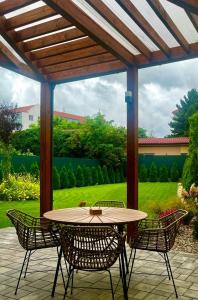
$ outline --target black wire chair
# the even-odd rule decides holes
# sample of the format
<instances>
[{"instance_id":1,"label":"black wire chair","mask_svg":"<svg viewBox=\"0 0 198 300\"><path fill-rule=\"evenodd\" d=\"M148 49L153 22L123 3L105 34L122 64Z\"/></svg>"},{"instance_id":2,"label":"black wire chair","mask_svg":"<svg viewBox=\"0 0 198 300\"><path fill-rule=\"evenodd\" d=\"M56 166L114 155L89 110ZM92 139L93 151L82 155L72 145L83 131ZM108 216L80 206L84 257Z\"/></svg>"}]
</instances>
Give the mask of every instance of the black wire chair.
<instances>
[{"instance_id":1,"label":"black wire chair","mask_svg":"<svg viewBox=\"0 0 198 300\"><path fill-rule=\"evenodd\" d=\"M183 218L187 215L187 211L179 209L168 215L164 217L157 220L147 219L140 221L138 227L135 238L131 241L130 245L132 249L130 258L129 263L132 258L132 263L131 270L129 275L128 286L129 287L131 277L133 269L137 249L150 251L157 252L162 256L165 262L167 270L169 280L172 279L173 284L176 297L178 298L178 296L174 280L168 255L168 253L172 248L174 244L175 240L177 234ZM134 254L132 254L134 249Z\"/></svg>"},{"instance_id":2,"label":"black wire chair","mask_svg":"<svg viewBox=\"0 0 198 300\"><path fill-rule=\"evenodd\" d=\"M125 205L123 201L111 200L100 200L98 201L92 206L97 207L112 207L125 208Z\"/></svg>"},{"instance_id":3,"label":"black wire chair","mask_svg":"<svg viewBox=\"0 0 198 300\"><path fill-rule=\"evenodd\" d=\"M8 216L15 227L18 238L20 244L26 251L24 258L16 287L15 294L16 296L21 278L24 270L24 278L26 277L30 259L32 254L37 250L47 248L56 247L58 253L58 248L60 245L60 237L58 225L44 218L36 218L29 215L16 209L12 209L7 212L7 216Z\"/></svg>"},{"instance_id":4,"label":"black wire chair","mask_svg":"<svg viewBox=\"0 0 198 300\"><path fill-rule=\"evenodd\" d=\"M110 268L116 261L123 250L125 242L125 236L121 235L111 227L103 226L66 226L62 228L60 235L61 237L61 243L64 256L69 265L69 271L67 283L63 299L65 299L70 282L70 280L72 281L71 286L71 294L73 289L74 270L93 271L106 271L109 273L112 296L112 299L114 299L114 295L111 272L110 273Z\"/></svg>"}]
</instances>

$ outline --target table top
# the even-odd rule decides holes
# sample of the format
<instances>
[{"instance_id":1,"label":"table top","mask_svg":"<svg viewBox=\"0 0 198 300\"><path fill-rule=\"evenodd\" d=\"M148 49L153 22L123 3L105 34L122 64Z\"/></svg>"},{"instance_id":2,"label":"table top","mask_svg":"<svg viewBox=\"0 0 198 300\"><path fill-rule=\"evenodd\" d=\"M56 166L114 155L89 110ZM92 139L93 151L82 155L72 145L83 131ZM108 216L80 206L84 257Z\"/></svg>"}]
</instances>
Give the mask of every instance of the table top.
<instances>
[{"instance_id":1,"label":"table top","mask_svg":"<svg viewBox=\"0 0 198 300\"><path fill-rule=\"evenodd\" d=\"M104 225L127 224L141 220L146 218L147 214L141 211L137 210L129 209L125 208L105 207L99 207L103 210L101 215L91 215L89 211L91 207L77 207L75 208L68 208L49 211L44 213L44 217L50 220L65 224L88 225Z\"/></svg>"}]
</instances>

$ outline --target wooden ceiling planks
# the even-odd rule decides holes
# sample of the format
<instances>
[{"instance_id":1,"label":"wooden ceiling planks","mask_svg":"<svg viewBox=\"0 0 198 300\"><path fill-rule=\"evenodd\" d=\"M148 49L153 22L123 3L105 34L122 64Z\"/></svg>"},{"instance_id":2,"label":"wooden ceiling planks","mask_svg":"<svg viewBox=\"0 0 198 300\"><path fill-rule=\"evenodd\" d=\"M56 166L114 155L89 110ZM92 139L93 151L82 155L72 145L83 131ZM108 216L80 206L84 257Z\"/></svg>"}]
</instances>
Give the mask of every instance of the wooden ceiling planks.
<instances>
[{"instance_id":1,"label":"wooden ceiling planks","mask_svg":"<svg viewBox=\"0 0 198 300\"><path fill-rule=\"evenodd\" d=\"M189 18L196 30L198 33L198 13L197 15L192 13L189 13L187 10L186 12Z\"/></svg>"},{"instance_id":2,"label":"wooden ceiling planks","mask_svg":"<svg viewBox=\"0 0 198 300\"><path fill-rule=\"evenodd\" d=\"M9 1L11 0L7 0L0 3L0 15L3 15L11 12L17 9L19 9L35 2L39 0L13 0Z\"/></svg>"},{"instance_id":3,"label":"wooden ceiling planks","mask_svg":"<svg viewBox=\"0 0 198 300\"><path fill-rule=\"evenodd\" d=\"M198 14L198 1L196 0L169 0L167 1L171 2L176 5L179 6L188 11L195 14Z\"/></svg>"},{"instance_id":4,"label":"wooden ceiling planks","mask_svg":"<svg viewBox=\"0 0 198 300\"><path fill-rule=\"evenodd\" d=\"M175 24L162 5L159 0L147 0L147 1L153 10L162 22L167 28L176 40L180 46L182 46L185 51L188 52L189 52L189 45L187 41Z\"/></svg>"}]
</instances>

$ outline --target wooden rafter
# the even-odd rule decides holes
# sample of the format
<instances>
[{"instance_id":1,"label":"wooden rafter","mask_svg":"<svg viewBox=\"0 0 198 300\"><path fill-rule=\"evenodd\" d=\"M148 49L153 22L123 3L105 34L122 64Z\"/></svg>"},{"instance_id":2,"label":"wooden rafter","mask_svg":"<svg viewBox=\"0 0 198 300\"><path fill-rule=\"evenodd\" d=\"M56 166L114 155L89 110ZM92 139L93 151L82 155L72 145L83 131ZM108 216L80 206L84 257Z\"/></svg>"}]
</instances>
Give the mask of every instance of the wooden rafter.
<instances>
[{"instance_id":1,"label":"wooden rafter","mask_svg":"<svg viewBox=\"0 0 198 300\"><path fill-rule=\"evenodd\" d=\"M194 26L197 32L198 32L198 15L190 13L187 11L186 12L190 20Z\"/></svg>"},{"instance_id":2,"label":"wooden rafter","mask_svg":"<svg viewBox=\"0 0 198 300\"><path fill-rule=\"evenodd\" d=\"M25 6L33 3L37 1L38 0L13 0L9 1L11 0L7 0L5 1L0 3L0 15L3 15L11 12L17 9L21 8Z\"/></svg>"},{"instance_id":3,"label":"wooden rafter","mask_svg":"<svg viewBox=\"0 0 198 300\"><path fill-rule=\"evenodd\" d=\"M68 28L68 27L72 26L70 22L61 17L57 19L45 22L41 24L32 26L28 28L22 29L24 30L17 31L17 42L33 38L59 30Z\"/></svg>"},{"instance_id":4,"label":"wooden rafter","mask_svg":"<svg viewBox=\"0 0 198 300\"><path fill-rule=\"evenodd\" d=\"M126 26L124 22L117 17L109 8L105 3L99 0L87 0L88 3L97 11L121 34L141 53L144 54L149 60L151 57L151 53L150 51L138 37Z\"/></svg>"},{"instance_id":5,"label":"wooden rafter","mask_svg":"<svg viewBox=\"0 0 198 300\"><path fill-rule=\"evenodd\" d=\"M2 36L13 49L26 63L35 74L35 78L36 76L42 80L44 79L42 75L39 71L34 65L28 57L24 52L22 47L20 46L22 45L16 45L15 41L15 37L14 34L11 34L7 33L6 26L6 20L4 16L0 16L0 33Z\"/></svg>"},{"instance_id":6,"label":"wooden rafter","mask_svg":"<svg viewBox=\"0 0 198 300\"><path fill-rule=\"evenodd\" d=\"M133 65L134 60L134 55L131 53L124 47L115 39L101 27L92 19L77 6L73 1L69 0L65 1L61 0L43 0L45 2L60 14L67 19L74 25L81 30L87 35L94 40L100 45L107 49L113 55L125 63Z\"/></svg>"},{"instance_id":7,"label":"wooden rafter","mask_svg":"<svg viewBox=\"0 0 198 300\"><path fill-rule=\"evenodd\" d=\"M39 21L43 19L51 17L57 14L54 10L46 5L35 9L33 9L31 11L23 13L14 17L7 19L6 24L6 28L7 30L11 30L16 28L21 27L34 22Z\"/></svg>"},{"instance_id":8,"label":"wooden rafter","mask_svg":"<svg viewBox=\"0 0 198 300\"><path fill-rule=\"evenodd\" d=\"M55 65L59 63L66 62L70 61L73 62L73 60L90 57L100 54L108 53L105 49L100 46L96 45L92 46L87 48L76 50L58 55L53 55L55 56L45 58L37 61L36 63L38 67L44 67L51 66Z\"/></svg>"},{"instance_id":9,"label":"wooden rafter","mask_svg":"<svg viewBox=\"0 0 198 300\"><path fill-rule=\"evenodd\" d=\"M196 0L169 0L167 1L171 2L176 5L181 7L190 12L196 14L198 14L198 1Z\"/></svg>"},{"instance_id":10,"label":"wooden rafter","mask_svg":"<svg viewBox=\"0 0 198 300\"><path fill-rule=\"evenodd\" d=\"M121 62L117 60L115 60L115 61L93 65L85 67L78 68L70 70L63 71L51 74L48 78L48 79L57 84L60 83L73 81L83 79L91 78L108 74L126 71L127 68L126 65Z\"/></svg>"},{"instance_id":11,"label":"wooden rafter","mask_svg":"<svg viewBox=\"0 0 198 300\"><path fill-rule=\"evenodd\" d=\"M80 49L85 49L90 47L96 45L96 42L87 37L80 40L73 41L59 45L51 46L53 47L41 49L30 53L29 55L33 61L42 59L46 59L46 60L50 57L57 56L55 55L66 53Z\"/></svg>"},{"instance_id":12,"label":"wooden rafter","mask_svg":"<svg viewBox=\"0 0 198 300\"><path fill-rule=\"evenodd\" d=\"M166 56L169 56L170 54L170 50L166 43L164 41L155 30L133 4L130 0L116 0L117 2L123 9L137 24L142 30L153 42Z\"/></svg>"},{"instance_id":13,"label":"wooden rafter","mask_svg":"<svg viewBox=\"0 0 198 300\"><path fill-rule=\"evenodd\" d=\"M56 44L72 40L86 36L85 35L83 32L76 28L72 28L72 29L56 33L39 38L26 42L23 43L25 52L37 49L42 48Z\"/></svg>"},{"instance_id":14,"label":"wooden rafter","mask_svg":"<svg viewBox=\"0 0 198 300\"><path fill-rule=\"evenodd\" d=\"M189 45L187 41L183 35L173 21L162 5L159 0L147 0L147 1L156 14L162 22L171 33L179 44L180 45L181 45L187 53L189 50Z\"/></svg>"}]
</instances>

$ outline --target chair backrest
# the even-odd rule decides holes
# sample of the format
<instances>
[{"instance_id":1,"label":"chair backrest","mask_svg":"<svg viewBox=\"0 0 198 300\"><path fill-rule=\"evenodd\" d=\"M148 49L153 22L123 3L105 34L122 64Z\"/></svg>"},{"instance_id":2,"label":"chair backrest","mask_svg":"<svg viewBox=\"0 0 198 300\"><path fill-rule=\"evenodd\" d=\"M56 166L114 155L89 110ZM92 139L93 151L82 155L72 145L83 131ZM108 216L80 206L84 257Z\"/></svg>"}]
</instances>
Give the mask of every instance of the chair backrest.
<instances>
[{"instance_id":1,"label":"chair backrest","mask_svg":"<svg viewBox=\"0 0 198 300\"><path fill-rule=\"evenodd\" d=\"M124 246L125 241L125 237L122 236L111 227L105 226L66 226L62 228L60 235L61 237L61 243L64 255L68 263L76 269L99 270L104 270L110 267L114 264L122 250Z\"/></svg>"},{"instance_id":2,"label":"chair backrest","mask_svg":"<svg viewBox=\"0 0 198 300\"><path fill-rule=\"evenodd\" d=\"M123 201L109 200L100 200L96 202L93 206L102 207L113 207L124 208L125 206L124 202Z\"/></svg>"},{"instance_id":3,"label":"chair backrest","mask_svg":"<svg viewBox=\"0 0 198 300\"><path fill-rule=\"evenodd\" d=\"M168 252L173 246L175 241L175 239L177 234L180 226L182 222L182 220L188 213L187 211L180 209L175 211L169 215L159 220L162 222L162 227L164 228L165 236L166 248Z\"/></svg>"},{"instance_id":4,"label":"chair backrest","mask_svg":"<svg viewBox=\"0 0 198 300\"><path fill-rule=\"evenodd\" d=\"M28 226L35 226L35 219L31 216L21 211L14 209L10 209L12 210L7 211L7 215L10 219L12 223L15 227L17 235L18 235L18 239L21 245L24 249L26 249L28 244L28 234L29 234L28 230Z\"/></svg>"}]
</instances>

